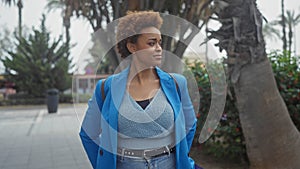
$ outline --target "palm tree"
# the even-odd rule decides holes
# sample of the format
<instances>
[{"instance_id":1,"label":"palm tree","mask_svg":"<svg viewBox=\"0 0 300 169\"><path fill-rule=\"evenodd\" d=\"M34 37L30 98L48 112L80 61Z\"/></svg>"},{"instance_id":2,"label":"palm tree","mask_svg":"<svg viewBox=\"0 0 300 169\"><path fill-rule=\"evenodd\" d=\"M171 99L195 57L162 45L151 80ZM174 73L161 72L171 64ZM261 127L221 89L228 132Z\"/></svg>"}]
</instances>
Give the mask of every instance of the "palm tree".
<instances>
[{"instance_id":1,"label":"palm tree","mask_svg":"<svg viewBox=\"0 0 300 169\"><path fill-rule=\"evenodd\" d=\"M18 10L18 32L20 38L22 35L22 12L23 4L22 0L18 0L17 4ZM15 3L16 5L15 0L3 0L1 1L5 4L8 4L10 7L13 2L14 5Z\"/></svg>"},{"instance_id":2,"label":"palm tree","mask_svg":"<svg viewBox=\"0 0 300 169\"><path fill-rule=\"evenodd\" d=\"M19 33L19 37L23 36L22 35L22 12L23 4L22 0L18 0L17 4L18 10L18 16L19 20L18 23Z\"/></svg>"},{"instance_id":3,"label":"palm tree","mask_svg":"<svg viewBox=\"0 0 300 169\"><path fill-rule=\"evenodd\" d=\"M109 44L115 37L110 31L114 30L114 28L105 28L110 22L119 18L125 15L127 10L154 10L162 13L167 12L173 15L179 16L198 26L201 18L205 12L201 13L200 14L200 10L204 4L202 0L192 0L194 1L186 0L182 1L166 0L155 1L143 0L144 1L136 0L124 0L114 1L116 0L98 1L85 0L77 1L65 0L64 2L66 7L64 7L70 11L70 15L73 14L78 17L81 17L87 20L95 32L100 29L102 29L107 32L106 35L107 37L102 38L101 40L105 41L105 44ZM182 57L183 54L187 46L180 41L178 42L173 38L165 36L163 39L164 49L171 51L177 56ZM188 38L183 38L189 28L190 27L182 27L179 33L179 37L187 43L191 42L192 38L197 34L199 30L192 29L191 33L186 37ZM110 57L112 65L116 66L120 63L120 59L113 49L108 54ZM201 28L204 24L199 27Z\"/></svg>"},{"instance_id":4,"label":"palm tree","mask_svg":"<svg viewBox=\"0 0 300 169\"><path fill-rule=\"evenodd\" d=\"M282 29L283 37L282 35L283 46L283 50L284 52L287 48L287 44L286 33L286 26L285 15L284 4L284 0L281 0L281 19Z\"/></svg>"},{"instance_id":5,"label":"palm tree","mask_svg":"<svg viewBox=\"0 0 300 169\"><path fill-rule=\"evenodd\" d=\"M221 50L226 50L228 57L227 67L229 75L234 86L234 90L242 126L247 146L247 152L252 168L259 169L265 169L300 168L300 135L290 118L286 106L279 93L274 79L273 72L265 51L265 44L262 33L262 15L258 10L256 4L256 0L236 0L226 1L214 0L190 1L186 0L180 1L167 1L161 1L170 4L160 6L161 11L168 11L172 14L176 14L189 20L197 22L201 13L197 13L199 8L198 4L204 4L200 9L204 9L213 2L216 15L222 25L218 31L211 32L210 38L214 38L219 40L219 46ZM93 1L84 0L80 1L66 1L66 3L77 16L82 16L87 19L95 31L102 27L105 22L109 22L123 15L128 6L134 8L141 10L148 9L154 9L153 4L160 3L158 1L101 1L97 2L104 2L101 7ZM182 5L187 8L181 9ZM136 4L127 4L131 2ZM180 4L185 2L185 5ZM197 5L197 10L194 9Z\"/></svg>"},{"instance_id":6,"label":"palm tree","mask_svg":"<svg viewBox=\"0 0 300 169\"><path fill-rule=\"evenodd\" d=\"M5 4L8 4L9 6L13 3L15 3L15 0L3 0L1 1Z\"/></svg>"},{"instance_id":7,"label":"palm tree","mask_svg":"<svg viewBox=\"0 0 300 169\"><path fill-rule=\"evenodd\" d=\"M71 13L69 9L70 9L65 6L65 0L48 0L46 7L48 10L48 12L59 9L63 11L61 13L63 20L63 26L65 27L66 37L66 43L69 44L70 40L70 30L71 22L70 24Z\"/></svg>"},{"instance_id":8,"label":"palm tree","mask_svg":"<svg viewBox=\"0 0 300 169\"><path fill-rule=\"evenodd\" d=\"M276 21L272 21L274 22L269 22L264 25L263 28L262 32L263 32L264 37L268 38L272 40L275 40L281 36L279 30L278 30L273 26L275 26L279 23Z\"/></svg>"},{"instance_id":9,"label":"palm tree","mask_svg":"<svg viewBox=\"0 0 300 169\"><path fill-rule=\"evenodd\" d=\"M294 11L287 10L286 13L286 15L284 17L284 23L281 17L280 15L279 18L279 19L270 23L273 23L271 24L272 26L276 25L280 25L283 28L287 26L288 30L288 41L287 45L286 45L289 52L290 52L289 56L290 56L292 52L292 48L293 38L295 39L295 31L294 31L296 26L300 23L300 15L299 13L296 17ZM296 52L296 40L294 43L295 47L295 51L293 52ZM275 30L271 30L269 31L274 31L274 33L277 33L276 28ZM268 29L268 23L264 28Z\"/></svg>"},{"instance_id":10,"label":"palm tree","mask_svg":"<svg viewBox=\"0 0 300 169\"><path fill-rule=\"evenodd\" d=\"M246 142L247 152L250 163L251 169L277 169L288 168L293 169L300 168L300 134L290 118L287 108L277 88L272 69L266 53L265 44L262 33L262 22L263 16L257 8L256 0L233 0L229 1L209 0L214 2L216 15L219 21L223 25L216 31L212 31L210 37L219 40L218 46L227 52L228 57L227 64L229 76L233 86L242 127Z\"/></svg>"},{"instance_id":11,"label":"palm tree","mask_svg":"<svg viewBox=\"0 0 300 169\"><path fill-rule=\"evenodd\" d=\"M39 97L43 96L45 91L50 88L56 88L63 91L69 88L71 84L70 82L71 78L69 75L69 71L72 67L69 53L70 47L67 43L61 43L62 39L61 36L56 40L51 40L51 33L47 30L45 24L47 18L43 15L39 29L32 28L32 30L28 37L16 37L17 45L17 51L13 50L7 52L8 56L2 59L4 65L7 70L8 77L14 82L20 91L24 91L34 96Z\"/></svg>"},{"instance_id":12,"label":"palm tree","mask_svg":"<svg viewBox=\"0 0 300 169\"><path fill-rule=\"evenodd\" d=\"M293 36L295 31L295 27L300 23L300 15L299 13L296 17L294 11L287 10L286 13L285 19L288 27L289 32L288 33L288 48L291 53L292 51L292 40L294 36ZM289 56L291 55L290 53ZM295 50L294 52L296 52Z\"/></svg>"}]
</instances>

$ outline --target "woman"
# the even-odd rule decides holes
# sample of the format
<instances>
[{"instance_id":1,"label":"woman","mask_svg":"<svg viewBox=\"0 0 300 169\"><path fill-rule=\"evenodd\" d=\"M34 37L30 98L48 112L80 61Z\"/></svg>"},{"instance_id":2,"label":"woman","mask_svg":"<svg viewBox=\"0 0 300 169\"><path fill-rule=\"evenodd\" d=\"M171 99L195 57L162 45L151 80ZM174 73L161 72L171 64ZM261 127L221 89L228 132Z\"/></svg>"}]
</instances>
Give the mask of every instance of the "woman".
<instances>
[{"instance_id":1,"label":"woman","mask_svg":"<svg viewBox=\"0 0 300 169\"><path fill-rule=\"evenodd\" d=\"M148 11L143 11L141 12L131 12L119 20L117 31L117 43L118 50L122 58L131 58L129 66L121 72L98 82L93 96L90 100L88 106L81 128L80 135L83 144L93 168L100 169L138 169L142 168L185 169L194 169L194 162L188 155L193 139L196 127L196 119L193 107L188 92L186 79L182 76L178 74L170 74L163 71L158 67L162 61L161 34L159 30L163 21L158 12Z\"/></svg>"}]
</instances>

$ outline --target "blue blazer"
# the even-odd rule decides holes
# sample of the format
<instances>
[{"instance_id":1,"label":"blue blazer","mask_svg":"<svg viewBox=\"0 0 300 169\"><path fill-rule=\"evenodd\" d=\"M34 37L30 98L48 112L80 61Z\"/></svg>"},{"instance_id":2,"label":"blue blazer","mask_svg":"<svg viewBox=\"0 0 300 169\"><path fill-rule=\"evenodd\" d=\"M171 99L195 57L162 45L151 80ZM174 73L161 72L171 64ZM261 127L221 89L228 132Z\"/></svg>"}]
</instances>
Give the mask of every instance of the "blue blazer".
<instances>
[{"instance_id":1,"label":"blue blazer","mask_svg":"<svg viewBox=\"0 0 300 169\"><path fill-rule=\"evenodd\" d=\"M103 102L102 97L101 88L102 80L98 81L93 96L89 101L87 110L81 126L80 136L83 146L94 169L117 169L117 159L117 147L118 109L120 106L126 89L127 79L129 71L129 67L118 74L113 75L107 78L105 82L104 89L106 98ZM196 119L194 109L190 97L188 93L187 82L184 76L177 74L173 74L178 84L179 89L176 89L176 85L174 79L167 73L156 67L156 71L160 80L160 84L163 91L174 112L174 116L176 147L176 169L194 169L194 161L188 156L192 143L196 129Z\"/></svg>"}]
</instances>

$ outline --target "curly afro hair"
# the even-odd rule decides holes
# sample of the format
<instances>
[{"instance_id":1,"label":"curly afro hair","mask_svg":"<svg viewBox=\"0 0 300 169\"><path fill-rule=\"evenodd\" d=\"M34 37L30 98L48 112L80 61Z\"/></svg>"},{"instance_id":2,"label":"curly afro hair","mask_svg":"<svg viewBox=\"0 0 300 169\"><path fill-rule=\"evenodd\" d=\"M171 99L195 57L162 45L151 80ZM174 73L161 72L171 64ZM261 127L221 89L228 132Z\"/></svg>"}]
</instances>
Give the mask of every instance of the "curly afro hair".
<instances>
[{"instance_id":1,"label":"curly afro hair","mask_svg":"<svg viewBox=\"0 0 300 169\"><path fill-rule=\"evenodd\" d=\"M127 42L136 43L139 35L139 33L143 28L150 27L154 27L158 29L160 29L161 25L162 25L163 21L158 12L150 11L134 11L136 12L129 11L126 16L123 17L119 19L118 27L117 28L116 39L118 43L117 46L118 51L121 55L122 58L125 58L131 54L127 48Z\"/></svg>"}]
</instances>

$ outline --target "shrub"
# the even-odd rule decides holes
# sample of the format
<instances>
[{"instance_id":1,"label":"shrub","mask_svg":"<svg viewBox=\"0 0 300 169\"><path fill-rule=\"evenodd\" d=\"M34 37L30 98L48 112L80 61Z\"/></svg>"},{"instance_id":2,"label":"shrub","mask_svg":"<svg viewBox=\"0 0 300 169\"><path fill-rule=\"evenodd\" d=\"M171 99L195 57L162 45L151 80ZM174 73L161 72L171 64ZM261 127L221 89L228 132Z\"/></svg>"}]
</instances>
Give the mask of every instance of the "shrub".
<instances>
[{"instance_id":1,"label":"shrub","mask_svg":"<svg viewBox=\"0 0 300 169\"><path fill-rule=\"evenodd\" d=\"M5 67L5 72L7 75L7 80L14 83L17 90L17 92L24 92L37 97L43 97L44 93L47 89L56 88L61 92L71 87L71 78L69 71L72 67L70 56L70 44L62 42L62 37L56 40L52 40L50 32L46 28L45 24L46 18L44 14L41 22L40 29L33 28L31 32L28 37L21 37L15 36L16 41L15 46L16 50L11 50L7 52L8 56L1 58L0 59Z\"/></svg>"},{"instance_id":2,"label":"shrub","mask_svg":"<svg viewBox=\"0 0 300 169\"><path fill-rule=\"evenodd\" d=\"M269 56L272 66L276 82L280 93L285 103L286 104L292 120L296 126L299 131L300 131L300 57L298 56L290 57L290 56L289 52L286 52L280 53L277 51L272 51Z\"/></svg>"},{"instance_id":3,"label":"shrub","mask_svg":"<svg viewBox=\"0 0 300 169\"><path fill-rule=\"evenodd\" d=\"M8 99L6 100L2 100L0 104L0 106L11 105L38 105L45 104L45 97L35 97L31 95L24 93L18 93L16 94L8 95Z\"/></svg>"},{"instance_id":4,"label":"shrub","mask_svg":"<svg viewBox=\"0 0 300 169\"><path fill-rule=\"evenodd\" d=\"M59 103L73 103L73 101L72 94L60 94L59 97Z\"/></svg>"},{"instance_id":5,"label":"shrub","mask_svg":"<svg viewBox=\"0 0 300 169\"><path fill-rule=\"evenodd\" d=\"M87 103L92 96L92 94L90 93L79 93L81 94L77 93L73 92L75 93L72 93L72 97L74 102L77 103Z\"/></svg>"},{"instance_id":6,"label":"shrub","mask_svg":"<svg viewBox=\"0 0 300 169\"><path fill-rule=\"evenodd\" d=\"M3 99L1 100L0 105L1 106L21 105L40 105L45 104L46 106L46 96L41 97L37 97L24 93L18 93L16 94L8 95L8 99L7 100ZM71 94L59 94L59 103L73 103L73 99Z\"/></svg>"},{"instance_id":7,"label":"shrub","mask_svg":"<svg viewBox=\"0 0 300 169\"><path fill-rule=\"evenodd\" d=\"M228 94L223 115L221 120L217 128L209 139L203 144L205 152L213 155L219 158L238 159L242 161L246 160L246 150L244 140L240 123L237 109L234 103L235 103L234 96ZM211 88L209 76L205 68L204 64L200 62L196 62L193 66L189 66L197 82L199 90L200 96L200 107L198 121L198 127L195 139L198 139L199 132L200 132L204 124L209 111L211 99Z\"/></svg>"},{"instance_id":8,"label":"shrub","mask_svg":"<svg viewBox=\"0 0 300 169\"><path fill-rule=\"evenodd\" d=\"M231 84L228 84L228 91L226 103L223 115L217 128L210 138L203 145L204 151L217 157L225 159L233 159L243 161L248 161L247 157L245 143L237 109L235 105L236 100L234 94ZM300 63L300 57L289 57L289 53L285 52L281 53L274 51L269 54L269 58L272 65L273 71L278 88L281 95L286 104L291 117L296 127L300 130ZM189 67L194 75L199 87L200 98L200 116L198 120L198 126L196 139L198 139L198 135L202 128L206 119L209 110L211 98L210 79L202 63L198 62Z\"/></svg>"}]
</instances>

